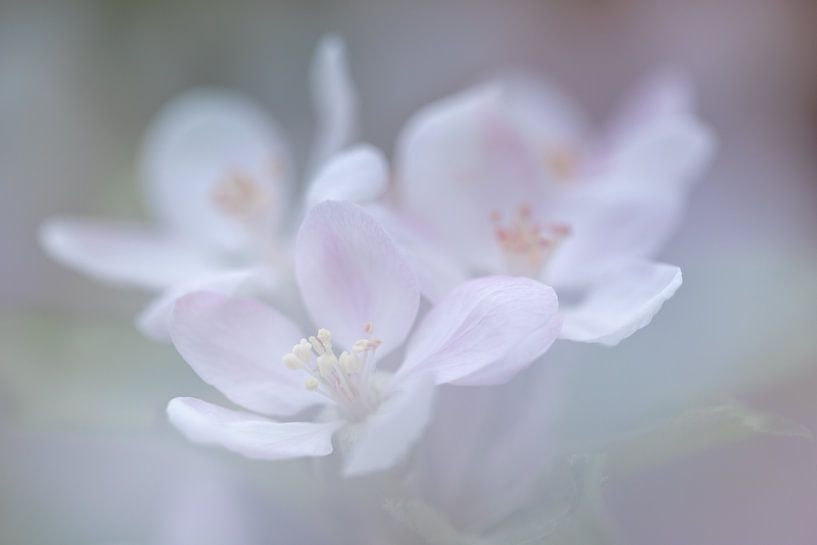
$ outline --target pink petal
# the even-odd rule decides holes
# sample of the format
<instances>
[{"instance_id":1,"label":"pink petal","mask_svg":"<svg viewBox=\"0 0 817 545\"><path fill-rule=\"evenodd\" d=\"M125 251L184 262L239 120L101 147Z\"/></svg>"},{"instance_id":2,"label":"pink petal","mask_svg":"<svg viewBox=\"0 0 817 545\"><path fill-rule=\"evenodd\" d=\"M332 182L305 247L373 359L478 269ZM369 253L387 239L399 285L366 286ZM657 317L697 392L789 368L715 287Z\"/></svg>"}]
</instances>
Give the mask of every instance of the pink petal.
<instances>
[{"instance_id":1,"label":"pink petal","mask_svg":"<svg viewBox=\"0 0 817 545\"><path fill-rule=\"evenodd\" d=\"M324 399L304 387L305 374L291 370L282 363L282 358L302 336L294 324L276 310L253 300L206 292L194 292L179 299L176 303L170 325L171 338L179 353L203 380L218 389L231 400L237 404L259 413L281 415L291 415L307 407L320 403Z\"/></svg>"},{"instance_id":2,"label":"pink petal","mask_svg":"<svg viewBox=\"0 0 817 545\"><path fill-rule=\"evenodd\" d=\"M467 282L454 290L439 302L422 321L411 339L404 364L398 372L397 378L430 373L437 384L446 383L473 385L497 383L506 381L546 351L557 337L561 324L555 292L548 286L528 278L498 277L481 278Z\"/></svg>"},{"instance_id":3,"label":"pink petal","mask_svg":"<svg viewBox=\"0 0 817 545\"><path fill-rule=\"evenodd\" d=\"M377 149L367 144L360 144L334 155L317 174L310 187L307 196L307 206L311 207L327 200L348 201L360 203L370 202L378 198L386 191L388 182L388 166L382 153Z\"/></svg>"},{"instance_id":4,"label":"pink petal","mask_svg":"<svg viewBox=\"0 0 817 545\"><path fill-rule=\"evenodd\" d=\"M545 268L543 280L559 289L584 287L615 264L627 260L648 257L656 253L673 233L680 219L683 208L683 200L677 191L641 191L631 187L610 186L602 187L591 185L584 190L573 192L554 204L556 218L569 226L570 232L556 249Z\"/></svg>"},{"instance_id":5,"label":"pink petal","mask_svg":"<svg viewBox=\"0 0 817 545\"><path fill-rule=\"evenodd\" d=\"M347 477L390 468L400 461L419 438L430 419L434 396L434 383L425 377L419 380L402 384L402 388L392 392L375 413L360 424L360 428L353 431L356 435L353 447L344 464L344 473Z\"/></svg>"},{"instance_id":6,"label":"pink petal","mask_svg":"<svg viewBox=\"0 0 817 545\"><path fill-rule=\"evenodd\" d=\"M335 35L328 35L323 38L319 44L312 62L311 84L313 101L318 123L312 157L312 172L317 171L331 157L354 141L357 131L357 123L358 109L356 93L348 70L345 43Z\"/></svg>"},{"instance_id":7,"label":"pink petal","mask_svg":"<svg viewBox=\"0 0 817 545\"><path fill-rule=\"evenodd\" d=\"M400 136L397 154L397 179L400 201L407 213L429 229L431 236L455 258L475 269L493 271L498 269L501 258L495 236L495 225L492 218L496 212L504 214L517 210L520 205L537 205L543 194L545 169L541 151L532 141L504 100L501 87L495 85L481 87L436 103L422 110L410 120Z\"/></svg>"},{"instance_id":8,"label":"pink petal","mask_svg":"<svg viewBox=\"0 0 817 545\"><path fill-rule=\"evenodd\" d=\"M384 344L378 353L382 355L401 345L413 323L419 306L419 291L414 274L398 248L377 221L358 206L347 202L327 201L313 208L303 222L296 242L295 255L296 278L305 304L316 326L329 329L341 345L350 348L355 341L366 336L364 326L369 322L373 327L373 336L382 340Z\"/></svg>"},{"instance_id":9,"label":"pink petal","mask_svg":"<svg viewBox=\"0 0 817 545\"><path fill-rule=\"evenodd\" d=\"M184 295L197 291L203 291L214 292L227 295L233 295L246 286L253 284L257 276L266 272L254 268L246 269L218 271L209 275L198 277L174 286L167 290L154 300L141 312L136 321L137 326L145 335L154 340L163 342L170 340L170 323L176 301Z\"/></svg>"},{"instance_id":10,"label":"pink petal","mask_svg":"<svg viewBox=\"0 0 817 545\"><path fill-rule=\"evenodd\" d=\"M130 224L73 219L54 219L45 223L40 230L40 241L44 249L57 260L88 275L113 284L133 285L152 290L162 289L193 276L211 273L216 268L209 256L173 237L151 231L144 227Z\"/></svg>"},{"instance_id":11,"label":"pink petal","mask_svg":"<svg viewBox=\"0 0 817 545\"><path fill-rule=\"evenodd\" d=\"M615 178L614 182L629 185L641 186L645 189L664 191L683 187L696 180L714 155L715 139L710 129L694 113L694 92L690 81L681 74L667 70L652 75L641 84L630 103L624 106L612 125L606 143L605 176Z\"/></svg>"},{"instance_id":12,"label":"pink petal","mask_svg":"<svg viewBox=\"0 0 817 545\"><path fill-rule=\"evenodd\" d=\"M563 308L564 324L561 336L569 340L598 343L610 346L614 345L650 323L665 301L671 297L682 283L682 276L679 268L671 265L644 261L637 261L613 269L590 288L583 301L572 308Z\"/></svg>"},{"instance_id":13,"label":"pink petal","mask_svg":"<svg viewBox=\"0 0 817 545\"><path fill-rule=\"evenodd\" d=\"M238 177L250 181L259 188L263 205L256 221L265 223L271 232L275 228L274 222L287 198L290 163L284 140L274 121L251 100L239 94L224 90L202 89L181 95L162 109L148 131L143 148L142 166L149 202L160 220L168 227L200 243L230 252L246 251L250 243L246 223L220 208L214 194L218 186Z\"/></svg>"},{"instance_id":14,"label":"pink petal","mask_svg":"<svg viewBox=\"0 0 817 545\"><path fill-rule=\"evenodd\" d=\"M308 457L325 456L333 452L331 437L340 424L336 422L322 423L298 422L281 423L246 412L231 410L194 398L175 398L168 403L167 412L171 423L193 442L209 445L217 445L254 459L275 460Z\"/></svg>"}]
</instances>

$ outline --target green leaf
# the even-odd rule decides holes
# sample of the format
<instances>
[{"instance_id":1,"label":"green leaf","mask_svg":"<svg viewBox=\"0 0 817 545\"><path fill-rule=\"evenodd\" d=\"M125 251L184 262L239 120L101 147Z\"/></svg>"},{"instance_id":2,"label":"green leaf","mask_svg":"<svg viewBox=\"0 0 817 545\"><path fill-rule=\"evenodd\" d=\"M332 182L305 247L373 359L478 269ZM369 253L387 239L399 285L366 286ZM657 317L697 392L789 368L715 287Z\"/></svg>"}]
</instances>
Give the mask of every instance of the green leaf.
<instances>
[{"instance_id":1,"label":"green leaf","mask_svg":"<svg viewBox=\"0 0 817 545\"><path fill-rule=\"evenodd\" d=\"M652 468L716 448L764 435L813 439L811 432L807 428L780 417L753 409L733 400L690 409L673 418L612 442L602 450L606 478L620 478L641 470Z\"/></svg>"}]
</instances>

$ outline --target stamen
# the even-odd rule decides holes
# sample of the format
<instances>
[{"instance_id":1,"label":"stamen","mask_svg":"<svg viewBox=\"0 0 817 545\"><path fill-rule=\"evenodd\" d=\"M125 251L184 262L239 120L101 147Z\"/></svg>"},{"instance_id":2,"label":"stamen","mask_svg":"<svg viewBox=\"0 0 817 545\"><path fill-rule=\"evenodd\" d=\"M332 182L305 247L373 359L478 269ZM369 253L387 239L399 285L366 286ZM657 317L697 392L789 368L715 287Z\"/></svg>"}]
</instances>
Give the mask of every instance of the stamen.
<instances>
[{"instance_id":1,"label":"stamen","mask_svg":"<svg viewBox=\"0 0 817 545\"><path fill-rule=\"evenodd\" d=\"M249 175L237 170L230 173L221 181L214 186L211 195L216 206L226 215L236 219L247 220L255 217L268 207L271 199L269 192Z\"/></svg>"},{"instance_id":2,"label":"stamen","mask_svg":"<svg viewBox=\"0 0 817 545\"><path fill-rule=\"evenodd\" d=\"M503 252L509 272L534 277L539 277L544 266L563 240L570 234L569 226L562 223L556 223L544 226L534 221L531 208L527 205L523 205L518 208L516 215L508 225L502 223L502 214L498 211L492 211L491 220L495 225L495 235L498 243Z\"/></svg>"},{"instance_id":3,"label":"stamen","mask_svg":"<svg viewBox=\"0 0 817 545\"><path fill-rule=\"evenodd\" d=\"M371 363L373 352L383 343L378 339L362 339L355 342L350 351L343 351L338 358L333 349L332 333L328 330L320 329L316 335L301 340L293 347L291 352L283 356L282 361L291 370L305 372L309 375L304 384L307 389L318 393L334 401L348 418L359 419L370 413L380 403L380 394L370 379L373 371ZM366 324L363 329L369 333L374 330L372 324Z\"/></svg>"}]
</instances>

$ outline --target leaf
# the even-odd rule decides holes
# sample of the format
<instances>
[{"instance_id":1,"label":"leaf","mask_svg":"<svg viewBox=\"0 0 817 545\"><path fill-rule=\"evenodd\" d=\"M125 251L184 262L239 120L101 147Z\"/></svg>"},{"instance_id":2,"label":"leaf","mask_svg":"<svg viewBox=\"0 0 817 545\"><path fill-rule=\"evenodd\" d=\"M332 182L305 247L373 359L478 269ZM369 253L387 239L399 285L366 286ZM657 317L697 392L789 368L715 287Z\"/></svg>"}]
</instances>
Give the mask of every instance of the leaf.
<instances>
[{"instance_id":1,"label":"leaf","mask_svg":"<svg viewBox=\"0 0 817 545\"><path fill-rule=\"evenodd\" d=\"M449 522L446 517L427 504L419 500L406 498L400 499L391 498L384 501L384 508L396 521L419 537L425 545L483 545L481 541L464 535Z\"/></svg>"},{"instance_id":2,"label":"leaf","mask_svg":"<svg viewBox=\"0 0 817 545\"><path fill-rule=\"evenodd\" d=\"M560 505L534 504L526 507L518 512L491 533L490 543L497 545L611 545L619 543L616 537L615 526L606 512L602 493L605 481L601 459L593 456L574 456L567 463L571 489L563 499ZM552 486L553 477L547 480Z\"/></svg>"},{"instance_id":3,"label":"leaf","mask_svg":"<svg viewBox=\"0 0 817 545\"><path fill-rule=\"evenodd\" d=\"M717 404L690 409L671 419L612 442L602 450L606 478L621 478L638 471L655 467L704 452L708 450L764 435L813 439L811 432L806 428L781 417L753 409L733 400L729 400Z\"/></svg>"}]
</instances>

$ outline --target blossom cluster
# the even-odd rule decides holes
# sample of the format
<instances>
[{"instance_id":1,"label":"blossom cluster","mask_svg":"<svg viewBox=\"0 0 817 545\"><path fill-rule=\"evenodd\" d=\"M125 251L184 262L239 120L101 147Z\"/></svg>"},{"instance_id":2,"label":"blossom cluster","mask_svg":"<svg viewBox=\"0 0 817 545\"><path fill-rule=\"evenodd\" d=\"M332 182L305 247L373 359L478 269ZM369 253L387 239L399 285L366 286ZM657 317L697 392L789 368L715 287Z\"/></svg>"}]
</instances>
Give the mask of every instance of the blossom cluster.
<instances>
[{"instance_id":1,"label":"blossom cluster","mask_svg":"<svg viewBox=\"0 0 817 545\"><path fill-rule=\"evenodd\" d=\"M613 346L645 326L682 284L680 268L652 260L677 225L689 190L710 158L714 139L694 113L692 91L682 78L667 71L648 79L607 127L594 129L570 101L534 75L506 74L424 107L406 122L391 157L357 138L358 102L340 39L329 37L319 44L311 70L318 127L309 163L297 169L280 127L253 101L234 92L212 89L191 91L168 104L149 128L141 155L145 197L156 221L149 225L67 218L52 219L41 228L42 245L58 260L100 280L143 288L156 296L135 322L143 333L160 342L169 341L203 381L218 389L235 408L188 397L173 398L166 409L170 420L188 439L264 460L327 456L338 450L346 477L384 470L402 462L434 418L435 392L443 384L466 387L503 384L527 367L538 364L557 339Z\"/></svg>"}]
</instances>

